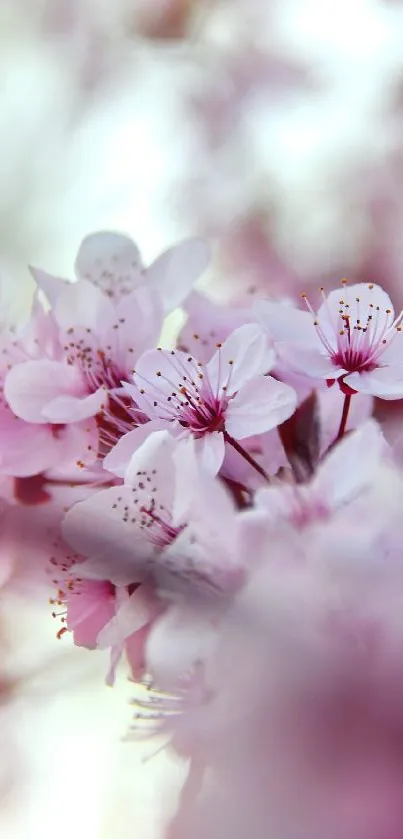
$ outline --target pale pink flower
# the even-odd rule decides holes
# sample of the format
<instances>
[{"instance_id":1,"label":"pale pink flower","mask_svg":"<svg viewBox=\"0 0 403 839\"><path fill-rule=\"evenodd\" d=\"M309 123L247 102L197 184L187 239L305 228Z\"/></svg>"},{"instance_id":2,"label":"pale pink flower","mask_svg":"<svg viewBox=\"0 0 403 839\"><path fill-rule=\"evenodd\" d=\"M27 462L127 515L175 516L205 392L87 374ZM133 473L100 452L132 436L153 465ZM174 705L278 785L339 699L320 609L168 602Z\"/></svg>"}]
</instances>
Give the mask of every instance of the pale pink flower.
<instances>
[{"instance_id":1,"label":"pale pink flower","mask_svg":"<svg viewBox=\"0 0 403 839\"><path fill-rule=\"evenodd\" d=\"M353 839L397 839L402 833L403 813L401 793L403 728L401 710L403 687L401 662L403 635L400 593L403 575L401 558L390 559L378 536L401 539L401 476L388 468L382 480L382 469L377 475L361 509L360 539L351 527L335 529L326 544L312 543L305 531L299 534L279 529L268 537L264 546L249 542L249 551L260 553L260 561L252 565L248 582L224 616L214 650L204 666L203 684L197 702L194 695L169 722L176 747L196 764L207 766L206 776L192 803L178 819L178 837L261 837L270 834L286 839L297 835ZM363 532L362 515L368 524L369 540Z\"/></svg>"},{"instance_id":2,"label":"pale pink flower","mask_svg":"<svg viewBox=\"0 0 403 839\"><path fill-rule=\"evenodd\" d=\"M247 323L255 321L254 313L249 307L234 307L217 302L199 291L192 291L183 306L185 312L187 316L186 321L180 332L177 343L178 349L197 358L200 362L205 363L211 360L217 349L217 343L223 343L235 329Z\"/></svg>"},{"instance_id":3,"label":"pale pink flower","mask_svg":"<svg viewBox=\"0 0 403 839\"><path fill-rule=\"evenodd\" d=\"M324 301L316 314L305 297L309 314L263 301L256 304L256 312L274 340L281 359L293 369L304 376L319 380L324 378L329 385L338 380L340 388L347 394L358 392L370 394L386 399L400 399L403 395L403 363L401 359L403 340L401 333L402 312L396 318L389 296L378 285L361 283L349 286L345 283L340 291L336 289L326 296L323 291Z\"/></svg>"},{"instance_id":4,"label":"pale pink flower","mask_svg":"<svg viewBox=\"0 0 403 839\"><path fill-rule=\"evenodd\" d=\"M58 344L57 330L51 316L45 313L35 297L29 321L25 324L3 333L0 340L0 473L18 478L22 478L34 476L56 467L61 469L71 462L86 456L91 446L96 442L97 434L95 424L91 421L77 423L74 430L61 423L56 425L50 422L32 423L14 414L7 399L7 380L14 369L21 369L22 365L42 363L38 360L53 355Z\"/></svg>"},{"instance_id":5,"label":"pale pink flower","mask_svg":"<svg viewBox=\"0 0 403 839\"><path fill-rule=\"evenodd\" d=\"M216 635L212 623L217 615L217 597L222 610L221 595L239 586L243 571L237 563L236 510L231 498L219 482L202 472L191 440L179 443L165 430L151 435L132 457L122 486L104 490L75 505L66 515L62 533L69 544L87 558L80 566L80 575L87 580L106 580L123 589L136 586L136 590L119 611L109 627L98 639L98 644L116 644L123 621L125 636L133 625L139 630L139 615L145 615L152 626L161 609L166 614L158 622L148 663L155 677L174 680L180 677L186 660L188 671L201 654L201 647ZM197 634L191 627L197 613L196 602L205 604Z\"/></svg>"},{"instance_id":6,"label":"pale pink flower","mask_svg":"<svg viewBox=\"0 0 403 839\"><path fill-rule=\"evenodd\" d=\"M122 390L121 381L130 378L136 360L147 349L156 345L161 332L164 313L180 303L208 261L208 250L201 240L189 240L161 255L149 269L143 269L137 247L131 240L120 234L100 233L87 237L82 244L76 260L77 283L71 284L34 269L34 277L53 307L48 321L54 323L53 343L48 352L14 366L6 379L6 398L17 416L32 424L71 424L96 416L99 434L98 444L87 448L85 465L98 456L102 458L120 436L143 421L143 414L134 406L127 410L129 401Z\"/></svg>"},{"instance_id":7,"label":"pale pink flower","mask_svg":"<svg viewBox=\"0 0 403 839\"><path fill-rule=\"evenodd\" d=\"M53 538L52 551L49 561L49 569L56 594L49 600L53 608L52 616L60 622L60 628L56 634L59 639L67 632L72 632L75 644L91 650L110 649L110 665L106 679L108 684L114 684L117 666L125 650L134 679L142 676L144 668L144 646L151 619L159 612L156 601L146 587L135 584L117 586L108 579L86 578L85 559L82 555L72 552L60 537Z\"/></svg>"},{"instance_id":8,"label":"pale pink flower","mask_svg":"<svg viewBox=\"0 0 403 839\"><path fill-rule=\"evenodd\" d=\"M244 514L246 518L265 520L270 527L285 520L298 529L323 523L335 517L347 507L351 515L351 505L371 488L381 465L390 455L390 451L380 428L374 420L369 420L342 440L324 457L310 481L303 484L294 484L283 482L259 489L255 495L254 510Z\"/></svg>"},{"instance_id":9,"label":"pale pink flower","mask_svg":"<svg viewBox=\"0 0 403 839\"><path fill-rule=\"evenodd\" d=\"M196 439L199 454L209 471L218 472L224 459L226 443L239 448L238 441L275 428L294 412L297 397L291 388L265 375L273 364L274 356L260 327L251 324L235 329L223 344L219 344L214 355L206 365L180 351L155 350L147 352L140 358L133 376L135 385L126 384L126 392L132 396L135 403L150 419L150 431L164 428L181 437L192 436ZM134 431L113 450L105 466L113 471L117 464L144 440L144 428Z\"/></svg>"},{"instance_id":10,"label":"pale pink flower","mask_svg":"<svg viewBox=\"0 0 403 839\"><path fill-rule=\"evenodd\" d=\"M183 241L164 252L149 266L145 267L138 247L132 239L124 234L111 231L100 231L88 235L81 244L75 262L75 273L78 280L86 280L99 289L109 298L116 303L141 288L146 288L160 298L165 312L170 312L185 300L195 282L207 267L210 257L209 250L206 242L199 238L191 238ZM68 281L50 275L33 267L31 270L35 280L53 306Z\"/></svg>"}]
</instances>

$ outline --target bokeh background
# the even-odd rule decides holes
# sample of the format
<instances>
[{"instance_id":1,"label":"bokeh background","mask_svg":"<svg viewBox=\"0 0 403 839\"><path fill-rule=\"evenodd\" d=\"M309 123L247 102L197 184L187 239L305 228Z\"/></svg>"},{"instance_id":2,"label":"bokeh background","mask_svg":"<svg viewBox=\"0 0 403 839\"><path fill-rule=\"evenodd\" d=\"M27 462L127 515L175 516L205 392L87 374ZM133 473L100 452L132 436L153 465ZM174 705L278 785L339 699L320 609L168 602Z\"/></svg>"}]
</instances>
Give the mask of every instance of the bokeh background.
<instances>
[{"instance_id":1,"label":"bokeh background","mask_svg":"<svg viewBox=\"0 0 403 839\"><path fill-rule=\"evenodd\" d=\"M213 263L203 282L214 296L239 302L258 294L289 296L348 277L383 283L403 306L403 4L397 0L0 0L0 271L2 278L2 311L26 312L32 287L27 265L33 265L69 277L80 240L91 230L106 228L126 231L138 242L146 263L177 239L194 234L204 234L212 243ZM0 619L2 660L0 724L0 835L8 838L149 839L160 836L164 816L173 810L184 769L163 751L154 756L155 745L127 742L134 690L123 670L116 689L104 688L105 657L70 648L68 640L58 641L43 592L16 590L1 598Z\"/></svg>"}]
</instances>

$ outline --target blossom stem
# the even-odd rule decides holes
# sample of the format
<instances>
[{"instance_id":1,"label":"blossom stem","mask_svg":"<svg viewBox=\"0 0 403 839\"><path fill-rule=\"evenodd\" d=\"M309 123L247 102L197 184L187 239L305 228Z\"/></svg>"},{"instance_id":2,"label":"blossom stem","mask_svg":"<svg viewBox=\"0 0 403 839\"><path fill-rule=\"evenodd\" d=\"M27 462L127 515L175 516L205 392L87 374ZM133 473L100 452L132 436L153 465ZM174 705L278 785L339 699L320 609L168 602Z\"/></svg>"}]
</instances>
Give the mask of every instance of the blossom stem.
<instances>
[{"instance_id":1,"label":"blossom stem","mask_svg":"<svg viewBox=\"0 0 403 839\"><path fill-rule=\"evenodd\" d=\"M339 428L337 436L335 442L337 442L343 438L345 433L350 408L351 400L351 394L345 394L343 407L341 419Z\"/></svg>"},{"instance_id":2,"label":"blossom stem","mask_svg":"<svg viewBox=\"0 0 403 839\"><path fill-rule=\"evenodd\" d=\"M238 509L244 509L250 507L250 502L246 501L245 495L250 497L250 491L242 484L234 480L227 477L222 477L223 482L227 486L233 497Z\"/></svg>"},{"instance_id":3,"label":"blossom stem","mask_svg":"<svg viewBox=\"0 0 403 839\"><path fill-rule=\"evenodd\" d=\"M266 471L260 466L257 462L237 441L228 434L228 432L224 431L224 437L225 441L235 449L249 464L253 468L264 478L266 482L270 483L270 478Z\"/></svg>"}]
</instances>

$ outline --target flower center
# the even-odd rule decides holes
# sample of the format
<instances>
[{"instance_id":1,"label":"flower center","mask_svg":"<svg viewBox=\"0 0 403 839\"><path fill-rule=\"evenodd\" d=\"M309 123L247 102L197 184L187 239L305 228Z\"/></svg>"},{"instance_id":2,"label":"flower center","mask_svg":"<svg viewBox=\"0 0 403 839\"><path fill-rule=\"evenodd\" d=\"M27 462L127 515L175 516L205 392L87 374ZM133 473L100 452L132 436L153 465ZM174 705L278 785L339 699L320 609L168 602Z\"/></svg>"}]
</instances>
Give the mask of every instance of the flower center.
<instances>
[{"instance_id":1,"label":"flower center","mask_svg":"<svg viewBox=\"0 0 403 839\"><path fill-rule=\"evenodd\" d=\"M139 389L142 398L149 404L151 416L157 414L160 419L178 422L182 427L188 429L197 437L224 429L225 414L229 401L227 390L230 382L233 362L229 361L229 371L226 384L221 384L214 390L208 377L202 370L203 364L179 351L173 350L164 354L166 362L164 369L155 371L155 381L149 381L135 372L136 379L144 386Z\"/></svg>"},{"instance_id":2,"label":"flower center","mask_svg":"<svg viewBox=\"0 0 403 839\"><path fill-rule=\"evenodd\" d=\"M102 461L111 450L117 443L121 437L128 433L138 426L147 422L148 419L143 412L139 410L129 397L114 392L108 394L105 406L96 416L97 427L99 432L98 443L98 459Z\"/></svg>"},{"instance_id":3,"label":"flower center","mask_svg":"<svg viewBox=\"0 0 403 839\"><path fill-rule=\"evenodd\" d=\"M160 492L158 485L157 469L150 471L140 469L137 473L137 483L131 487L130 496L126 495L118 497L112 506L116 510L120 510L123 523L134 526L142 531L145 539L157 548L158 552L171 544L183 530L183 526L173 527L171 512L163 497L164 486Z\"/></svg>"},{"instance_id":4,"label":"flower center","mask_svg":"<svg viewBox=\"0 0 403 839\"><path fill-rule=\"evenodd\" d=\"M376 291L373 302L368 299L368 292L374 291L374 285L370 283L365 289L364 300L359 296L349 297L346 290L338 301L337 308L331 305L322 288L321 293L324 300L324 310L323 317L316 315L306 296L302 295L309 310L314 318L314 324L319 338L331 359L335 367L343 367L348 373L359 372L369 372L380 366L380 358L402 328L403 311L394 320L392 308L382 309L376 302Z\"/></svg>"}]
</instances>

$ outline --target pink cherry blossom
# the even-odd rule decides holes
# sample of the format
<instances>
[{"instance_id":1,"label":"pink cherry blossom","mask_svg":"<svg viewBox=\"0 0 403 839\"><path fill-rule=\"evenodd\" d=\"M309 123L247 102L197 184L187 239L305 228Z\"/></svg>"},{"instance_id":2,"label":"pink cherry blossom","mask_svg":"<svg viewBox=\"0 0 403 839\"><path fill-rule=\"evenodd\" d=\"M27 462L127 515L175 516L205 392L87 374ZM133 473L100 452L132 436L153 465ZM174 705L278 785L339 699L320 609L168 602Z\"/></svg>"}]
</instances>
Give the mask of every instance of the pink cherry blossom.
<instances>
[{"instance_id":1,"label":"pink cherry blossom","mask_svg":"<svg viewBox=\"0 0 403 839\"><path fill-rule=\"evenodd\" d=\"M256 511L244 513L246 517L264 518L270 526L283 519L288 521L297 529L325 522L348 507L351 514L351 505L371 487L382 463L390 455L390 451L380 428L374 420L369 420L340 442L327 454L319 465L312 479L308 483L295 485L285 482L259 489L255 496Z\"/></svg>"},{"instance_id":2,"label":"pink cherry blossom","mask_svg":"<svg viewBox=\"0 0 403 839\"><path fill-rule=\"evenodd\" d=\"M52 308L48 320L53 326L52 344L44 354L15 365L8 375L5 387L7 400L16 415L32 425L37 436L41 435L40 425L67 425L96 417L99 435L98 444L89 446L83 461L86 465L98 457L102 458L121 435L145 421L142 412L132 405L122 391L121 381L130 378L136 360L146 349L155 346L162 328L164 311L179 304L208 262L208 252L202 240L189 240L161 255L146 272L142 266L137 246L125 235L100 232L87 237L81 245L76 261L77 282L73 284L52 277L44 272L32 270L38 285L48 298Z\"/></svg>"},{"instance_id":3,"label":"pink cherry blossom","mask_svg":"<svg viewBox=\"0 0 403 839\"><path fill-rule=\"evenodd\" d=\"M236 509L230 495L218 481L202 471L191 440L179 443L165 430L151 435L132 457L122 486L104 490L75 505L66 515L62 533L69 544L87 558L79 566L80 577L101 582L107 579L122 590L136 586L135 592L121 607L112 623L98 638L98 644L116 644L123 618L126 636L133 625L137 628L145 607L148 620L153 626L159 612L163 612L153 637L148 665L152 665L154 677L175 680L183 675L182 669L186 658L190 670L204 643L200 633L204 627L206 645L215 637L214 621L222 608L220 595L234 590L242 580L243 570L237 562ZM209 607L208 617L204 611L196 637L191 630L193 602L205 602L206 596ZM182 634L181 657L177 652L178 642L175 638L177 633ZM142 591L148 592L144 607Z\"/></svg>"},{"instance_id":4,"label":"pink cherry blossom","mask_svg":"<svg viewBox=\"0 0 403 839\"><path fill-rule=\"evenodd\" d=\"M236 308L216 302L208 296L197 291L193 291L186 300L183 307L187 316L186 321L180 332L177 343L179 349L188 354L195 356L203 363L210 361L217 348L217 343L223 343L236 328L255 320L253 311L249 308L245 307Z\"/></svg>"},{"instance_id":5,"label":"pink cherry blossom","mask_svg":"<svg viewBox=\"0 0 403 839\"><path fill-rule=\"evenodd\" d=\"M239 449L238 441L269 430L277 426L294 412L297 397L291 388L265 375L273 364L274 356L261 329L253 323L236 329L223 344L219 344L214 355L206 365L180 351L155 350L145 353L137 364L133 377L135 385L126 385L126 389L136 404L158 428L165 427L177 435L195 437L201 459L213 473L219 470L224 459L226 443ZM110 467L113 471L113 460L119 459L119 445L111 456ZM136 447L136 432L132 432L132 445Z\"/></svg>"},{"instance_id":6,"label":"pink cherry blossom","mask_svg":"<svg viewBox=\"0 0 403 839\"><path fill-rule=\"evenodd\" d=\"M140 588L138 584L116 586L108 579L86 578L85 558L69 550L64 541L56 536L53 541L49 567L52 583L56 588L56 595L49 600L53 608L52 616L60 622L60 628L56 634L59 639L67 632L72 632L75 644L90 649L110 649L110 665L106 680L109 685L114 683L117 666L125 650L134 678L140 678L144 668L144 646L151 619L159 612L155 599L144 586Z\"/></svg>"},{"instance_id":7,"label":"pink cherry blossom","mask_svg":"<svg viewBox=\"0 0 403 839\"><path fill-rule=\"evenodd\" d=\"M389 561L387 552L379 550L379 533L401 535L399 492L402 485L401 475L387 470L384 483L380 472L375 479L383 485L367 497L361 511L370 523L371 537L360 544L345 527L335 530L327 543L313 543L303 534L280 529L270 534L262 551L257 544L249 541L249 551L260 551L260 562L252 564L248 581L222 619L221 629L212 652L205 664L200 692L182 703L180 712L165 722L174 733L174 745L197 765L207 766L206 778L195 793L192 804L179 813L180 836L249 836L258 839L273 825L275 835L288 839L303 832L318 839L324 835L380 839L400 836L403 820L401 801L402 767L402 732L401 705L403 688L401 658L403 639L400 592L403 569L401 559ZM374 511L377 525L371 528Z\"/></svg>"},{"instance_id":8,"label":"pink cherry blossom","mask_svg":"<svg viewBox=\"0 0 403 839\"><path fill-rule=\"evenodd\" d=\"M324 301L316 314L306 297L305 299L310 314L264 302L257 304L256 311L275 341L281 357L292 369L314 379L324 379L330 384L337 380L343 392L350 394L360 392L387 399L400 399L403 395L403 363L400 359L403 339L401 333L402 312L396 318L389 296L378 285L361 283L350 286L344 282L342 289L333 291L327 297L323 291Z\"/></svg>"},{"instance_id":9,"label":"pink cherry blossom","mask_svg":"<svg viewBox=\"0 0 403 839\"><path fill-rule=\"evenodd\" d=\"M144 267L139 248L131 238L125 234L111 231L101 231L87 235L82 242L78 251L75 262L75 272L78 280L86 280L99 289L116 304L121 300L141 288L146 288L161 299L163 309L167 313L181 304L191 290L194 283L207 267L210 257L208 247L204 240L197 238L190 238L174 246L160 255L148 268ZM35 280L53 306L65 287L66 281L34 268L32 272Z\"/></svg>"},{"instance_id":10,"label":"pink cherry blossom","mask_svg":"<svg viewBox=\"0 0 403 839\"><path fill-rule=\"evenodd\" d=\"M44 472L56 466L61 467L71 461L84 458L96 439L96 427L91 421L77 423L76 428L72 429L62 423L55 425L50 422L32 423L14 414L7 399L7 380L16 368L21 370L21 366L40 363L39 359L53 354L57 341L57 331L52 320L35 298L29 321L3 333L0 338L0 472L17 478L30 477Z\"/></svg>"}]
</instances>

